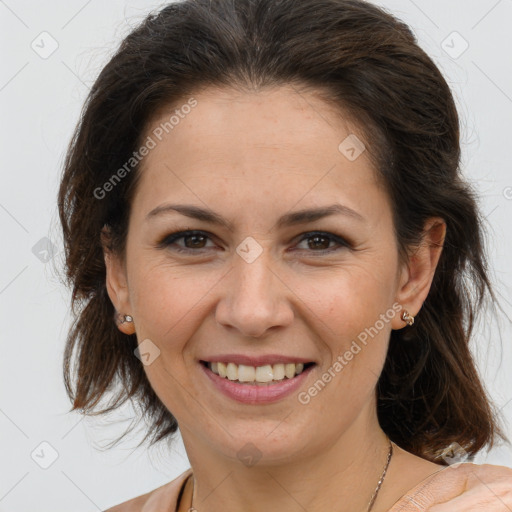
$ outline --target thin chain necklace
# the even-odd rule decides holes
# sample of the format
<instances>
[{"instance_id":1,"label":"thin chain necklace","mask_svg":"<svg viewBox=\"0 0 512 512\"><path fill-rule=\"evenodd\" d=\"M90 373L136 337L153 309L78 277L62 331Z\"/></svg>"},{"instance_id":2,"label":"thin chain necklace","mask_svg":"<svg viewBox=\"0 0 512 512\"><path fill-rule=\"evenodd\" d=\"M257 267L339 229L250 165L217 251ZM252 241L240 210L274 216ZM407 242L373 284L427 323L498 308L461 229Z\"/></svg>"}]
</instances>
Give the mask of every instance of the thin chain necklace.
<instances>
[{"instance_id":1,"label":"thin chain necklace","mask_svg":"<svg viewBox=\"0 0 512 512\"><path fill-rule=\"evenodd\" d=\"M385 478L393 453L393 448L391 440L389 443L389 449L385 466L379 480L376 488L372 496L368 505L367 512L369 512L372 510L383 482ZM191 505L187 512L199 512L193 507L193 503L194 489L195 487L193 482Z\"/></svg>"},{"instance_id":2,"label":"thin chain necklace","mask_svg":"<svg viewBox=\"0 0 512 512\"><path fill-rule=\"evenodd\" d=\"M389 445L389 450L386 463L376 488L369 503L368 507L367 512L370 512L372 509L385 477L390 463L393 452L392 442L390 440Z\"/></svg>"}]
</instances>

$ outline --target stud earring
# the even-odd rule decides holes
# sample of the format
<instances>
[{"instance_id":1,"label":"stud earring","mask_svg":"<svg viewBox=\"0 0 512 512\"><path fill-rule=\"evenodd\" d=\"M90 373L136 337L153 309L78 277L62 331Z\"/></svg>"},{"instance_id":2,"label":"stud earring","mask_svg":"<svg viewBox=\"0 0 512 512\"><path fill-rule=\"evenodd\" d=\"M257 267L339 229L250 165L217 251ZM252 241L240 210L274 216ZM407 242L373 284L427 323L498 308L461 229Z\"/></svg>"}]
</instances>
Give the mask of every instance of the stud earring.
<instances>
[{"instance_id":1,"label":"stud earring","mask_svg":"<svg viewBox=\"0 0 512 512\"><path fill-rule=\"evenodd\" d=\"M414 323L414 316L410 315L408 311L406 310L403 311L401 318L407 325L412 326Z\"/></svg>"},{"instance_id":2,"label":"stud earring","mask_svg":"<svg viewBox=\"0 0 512 512\"><path fill-rule=\"evenodd\" d=\"M130 315L116 314L116 324L119 330L125 334L130 335L135 333L135 327L133 321L133 317Z\"/></svg>"}]
</instances>

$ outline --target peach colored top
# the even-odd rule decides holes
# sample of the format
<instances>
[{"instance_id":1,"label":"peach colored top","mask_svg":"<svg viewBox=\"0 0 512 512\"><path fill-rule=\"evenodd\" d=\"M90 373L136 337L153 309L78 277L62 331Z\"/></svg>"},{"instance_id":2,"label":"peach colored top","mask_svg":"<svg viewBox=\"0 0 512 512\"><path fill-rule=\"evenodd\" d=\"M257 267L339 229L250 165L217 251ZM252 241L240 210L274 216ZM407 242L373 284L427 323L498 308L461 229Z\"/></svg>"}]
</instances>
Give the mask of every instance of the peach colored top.
<instances>
[{"instance_id":1,"label":"peach colored top","mask_svg":"<svg viewBox=\"0 0 512 512\"><path fill-rule=\"evenodd\" d=\"M463 463L446 467L429 476L401 497L388 512L421 512L426 511L434 504L447 502L458 497L463 497L467 493L471 493L471 505L478 506L478 502L489 503L489 499L496 498L497 504L504 506L499 497L493 496L492 483L500 482L500 489L506 488L512 490L512 469L502 466L483 464ZM191 481L192 469L190 468L175 479L151 492L128 501L107 510L106 512L188 512L191 500L191 485L185 485ZM496 509L486 507L485 510L493 511Z\"/></svg>"}]
</instances>

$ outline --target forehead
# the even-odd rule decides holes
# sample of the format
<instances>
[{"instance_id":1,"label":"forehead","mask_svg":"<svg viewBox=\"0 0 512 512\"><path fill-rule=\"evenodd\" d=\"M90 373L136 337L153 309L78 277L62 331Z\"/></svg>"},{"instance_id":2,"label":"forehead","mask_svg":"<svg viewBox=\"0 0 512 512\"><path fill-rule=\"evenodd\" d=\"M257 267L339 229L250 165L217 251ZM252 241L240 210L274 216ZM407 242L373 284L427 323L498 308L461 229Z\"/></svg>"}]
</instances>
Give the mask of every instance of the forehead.
<instances>
[{"instance_id":1,"label":"forehead","mask_svg":"<svg viewBox=\"0 0 512 512\"><path fill-rule=\"evenodd\" d=\"M337 154L339 142L349 135L357 133L358 137L363 139L356 124L350 121L345 113L320 99L315 90L300 90L290 84L279 87L267 88L258 91L246 92L230 88L208 88L188 98L184 98L170 106L161 107L147 129L148 133L156 135L161 150L163 146L180 146L184 149L193 146L201 146L203 150L197 157L213 149L227 149L230 154L236 154L236 150L259 149L267 149L296 150L299 145L303 148L302 154L317 148L330 150ZM161 151L151 153L149 160L153 157ZM195 105L190 107L192 97Z\"/></svg>"},{"instance_id":2,"label":"forehead","mask_svg":"<svg viewBox=\"0 0 512 512\"><path fill-rule=\"evenodd\" d=\"M357 125L349 120L340 109L336 109L319 98L315 91L300 91L291 85L254 92L243 92L232 89L207 89L161 109L148 126L145 135L154 141L154 146L142 162L138 201L146 210L160 201L186 195L188 199L211 198L212 193L217 194L215 200L254 200L256 196L281 199L286 204L303 198L312 205L321 198L335 200L341 191L345 197L353 196L354 206L362 192L377 187L374 169L362 143L363 136ZM346 153L353 145L356 153Z\"/></svg>"}]
</instances>

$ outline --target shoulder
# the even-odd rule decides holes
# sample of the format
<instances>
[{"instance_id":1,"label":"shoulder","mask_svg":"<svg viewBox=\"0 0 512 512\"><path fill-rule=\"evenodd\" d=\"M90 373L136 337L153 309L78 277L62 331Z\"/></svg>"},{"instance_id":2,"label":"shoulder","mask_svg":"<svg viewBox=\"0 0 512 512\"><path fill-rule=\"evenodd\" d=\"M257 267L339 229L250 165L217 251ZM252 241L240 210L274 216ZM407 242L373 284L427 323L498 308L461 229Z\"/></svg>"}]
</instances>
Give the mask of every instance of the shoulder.
<instances>
[{"instance_id":1,"label":"shoulder","mask_svg":"<svg viewBox=\"0 0 512 512\"><path fill-rule=\"evenodd\" d=\"M458 506L457 510L483 510L481 506L486 505L485 510L489 512L497 510L505 503L512 508L512 469L507 467L487 464L462 463L447 467L436 472L402 496L388 512L418 512L430 510L431 505L443 504L449 508L452 501Z\"/></svg>"},{"instance_id":2,"label":"shoulder","mask_svg":"<svg viewBox=\"0 0 512 512\"><path fill-rule=\"evenodd\" d=\"M103 512L158 512L162 510L175 510L179 494L186 480L193 470L190 468L170 482L143 495L136 497L110 508Z\"/></svg>"}]
</instances>

